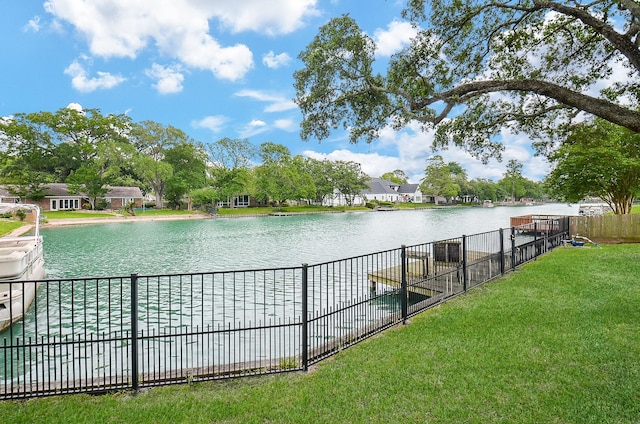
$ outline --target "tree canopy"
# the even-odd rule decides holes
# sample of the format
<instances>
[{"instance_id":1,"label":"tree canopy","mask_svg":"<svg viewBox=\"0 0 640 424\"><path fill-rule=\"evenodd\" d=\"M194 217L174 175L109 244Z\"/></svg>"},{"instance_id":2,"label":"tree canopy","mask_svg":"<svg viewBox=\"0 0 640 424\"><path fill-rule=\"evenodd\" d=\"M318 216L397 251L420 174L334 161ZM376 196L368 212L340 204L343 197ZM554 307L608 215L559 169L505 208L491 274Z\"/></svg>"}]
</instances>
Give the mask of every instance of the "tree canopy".
<instances>
[{"instance_id":1,"label":"tree canopy","mask_svg":"<svg viewBox=\"0 0 640 424\"><path fill-rule=\"evenodd\" d=\"M602 120L596 120L595 124L591 125L584 124L576 127L564 145L559 148L551 158L554 166L546 181L549 191L559 199L570 202L577 202L588 196L599 197L611 206L616 214L630 213L634 198L640 194L640 135L627 129Z\"/></svg>"},{"instance_id":2,"label":"tree canopy","mask_svg":"<svg viewBox=\"0 0 640 424\"><path fill-rule=\"evenodd\" d=\"M512 159L508 163L503 179L499 183L503 188L504 192L509 193L512 202L523 196L525 192L524 183L524 178L522 175L523 164L516 160Z\"/></svg>"},{"instance_id":3,"label":"tree canopy","mask_svg":"<svg viewBox=\"0 0 640 424\"><path fill-rule=\"evenodd\" d=\"M102 115L98 109L88 109L85 113L70 111L23 113L0 119L0 183L18 197L37 200L46 197L46 183L66 183L71 193L82 193L87 200L81 207L103 208L110 206L102 200L110 185L139 186L144 194L154 192L158 208L167 203L175 208L194 205L207 208L222 204L236 205L238 196L250 196L259 203L283 204L287 201L306 203L325 204L333 198L342 198L350 206L368 185L370 177L363 172L361 164L351 161L319 160L298 155L293 156L286 146L272 142L262 143L259 149L247 140L224 138L206 145L194 140L180 129L151 121L135 122L125 115ZM499 183L468 181L466 171L456 161L445 164L440 156L436 167L441 168L445 177L457 191L444 194L454 200L457 195L480 199L504 197ZM396 169L381 176L401 185L409 182L404 170Z\"/></svg>"},{"instance_id":4,"label":"tree canopy","mask_svg":"<svg viewBox=\"0 0 640 424\"><path fill-rule=\"evenodd\" d=\"M541 151L562 139L576 119L595 116L640 133L640 4L632 0L596 0L589 2L569 1L523 0L484 2L470 1L410 0L403 14L418 30L411 45L388 60L386 74L375 73L376 45L349 16L334 18L322 27L314 39L299 56L305 67L295 72L296 101L302 110L301 138L325 139L332 130L342 127L350 130L350 142L372 141L387 124L400 129L413 122L421 124L423 129L436 128L434 147L443 147L453 142L483 160L500 155L502 147L495 137L504 129L529 133ZM608 81L614 73L627 76L623 81Z\"/></svg>"},{"instance_id":5,"label":"tree canopy","mask_svg":"<svg viewBox=\"0 0 640 424\"><path fill-rule=\"evenodd\" d=\"M425 169L425 177L422 181L420 188L423 193L433 195L436 199L435 203L438 204L437 196L443 196L448 198L452 198L458 195L460 191L460 187L457 183L452 172L452 167L444 162L442 156L438 155L435 155L428 159L428 164Z\"/></svg>"}]
</instances>

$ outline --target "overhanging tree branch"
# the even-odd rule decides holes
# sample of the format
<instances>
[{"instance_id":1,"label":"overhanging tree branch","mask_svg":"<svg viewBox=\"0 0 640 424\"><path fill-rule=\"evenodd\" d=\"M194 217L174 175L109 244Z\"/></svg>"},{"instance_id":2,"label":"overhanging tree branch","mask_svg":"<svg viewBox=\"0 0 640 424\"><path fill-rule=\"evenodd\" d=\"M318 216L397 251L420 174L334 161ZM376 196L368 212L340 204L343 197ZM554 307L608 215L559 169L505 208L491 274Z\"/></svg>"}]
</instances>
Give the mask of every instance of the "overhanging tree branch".
<instances>
[{"instance_id":1,"label":"overhanging tree branch","mask_svg":"<svg viewBox=\"0 0 640 424\"><path fill-rule=\"evenodd\" d=\"M579 109L640 133L640 113L620 106L608 101L573 91L559 85L543 81L528 79L521 80L499 81L478 81L462 84L450 90L432 96L416 104L416 109L421 110L435 103L442 101L446 103L445 111L450 111L454 105L463 103L471 97L475 97L485 94L510 91L535 93L553 99L562 104ZM434 117L424 117L416 115L415 119L436 124L440 123L447 116L442 113Z\"/></svg>"}]
</instances>

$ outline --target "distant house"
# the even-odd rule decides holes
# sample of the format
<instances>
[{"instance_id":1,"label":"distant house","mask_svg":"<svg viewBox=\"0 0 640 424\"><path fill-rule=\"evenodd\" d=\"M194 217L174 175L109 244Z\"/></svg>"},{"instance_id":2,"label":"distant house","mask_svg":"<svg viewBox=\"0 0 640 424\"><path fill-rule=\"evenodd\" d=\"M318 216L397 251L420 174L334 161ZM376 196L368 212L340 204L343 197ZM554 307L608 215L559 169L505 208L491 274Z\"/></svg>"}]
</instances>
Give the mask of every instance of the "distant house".
<instances>
[{"instance_id":1,"label":"distant house","mask_svg":"<svg viewBox=\"0 0 640 424\"><path fill-rule=\"evenodd\" d=\"M423 202L423 196L419 184L399 184L380 178L373 178L368 182L369 187L361 192L369 201L376 200L385 202L402 203L406 202L421 203Z\"/></svg>"},{"instance_id":2,"label":"distant house","mask_svg":"<svg viewBox=\"0 0 640 424\"><path fill-rule=\"evenodd\" d=\"M18 203L20 199L19 196L13 195L15 194L10 193L6 187L0 186L0 202L5 203Z\"/></svg>"},{"instance_id":3,"label":"distant house","mask_svg":"<svg viewBox=\"0 0 640 424\"><path fill-rule=\"evenodd\" d=\"M448 202L448 200L445 196L437 195L422 194L423 202L424 203L443 204Z\"/></svg>"},{"instance_id":4,"label":"distant house","mask_svg":"<svg viewBox=\"0 0 640 424\"><path fill-rule=\"evenodd\" d=\"M363 205L368 201L374 201L398 203L410 202L423 203L423 197L418 184L397 184L390 181L379 178L372 178L367 183L368 187L362 190L353 200L353 205ZM329 206L347 206L346 197L336 191L333 197L324 201L322 205Z\"/></svg>"},{"instance_id":5,"label":"distant house","mask_svg":"<svg viewBox=\"0 0 640 424\"><path fill-rule=\"evenodd\" d=\"M406 202L419 203L423 203L423 196L419 184L406 184L398 186L398 192L402 195L403 199L402 201Z\"/></svg>"},{"instance_id":6,"label":"distant house","mask_svg":"<svg viewBox=\"0 0 640 424\"><path fill-rule=\"evenodd\" d=\"M114 187L108 187L108 191L104 198L107 203L109 209L120 209L133 202L136 207L142 207L144 197L139 187L112 186Z\"/></svg>"},{"instance_id":7,"label":"distant house","mask_svg":"<svg viewBox=\"0 0 640 424\"><path fill-rule=\"evenodd\" d=\"M254 197L247 194L243 194L233 197L233 199L227 198L228 199L216 202L216 207L246 208L250 207L263 206L267 204L265 201L260 201Z\"/></svg>"},{"instance_id":8,"label":"distant house","mask_svg":"<svg viewBox=\"0 0 640 424\"><path fill-rule=\"evenodd\" d=\"M0 186L0 200L3 202L11 202L15 203L22 201L25 203L34 203L39 205L42 211L75 210L79 210L83 208L83 204L88 203L88 197L81 193L75 194L69 193L67 184L63 183L50 183L44 185L45 189L45 196L42 200L25 199L21 199L17 196L11 194L7 187ZM108 191L102 200L106 201L108 209L119 209L131 202L135 203L136 207L141 207L144 197L139 187L126 187L115 186L108 187Z\"/></svg>"}]
</instances>

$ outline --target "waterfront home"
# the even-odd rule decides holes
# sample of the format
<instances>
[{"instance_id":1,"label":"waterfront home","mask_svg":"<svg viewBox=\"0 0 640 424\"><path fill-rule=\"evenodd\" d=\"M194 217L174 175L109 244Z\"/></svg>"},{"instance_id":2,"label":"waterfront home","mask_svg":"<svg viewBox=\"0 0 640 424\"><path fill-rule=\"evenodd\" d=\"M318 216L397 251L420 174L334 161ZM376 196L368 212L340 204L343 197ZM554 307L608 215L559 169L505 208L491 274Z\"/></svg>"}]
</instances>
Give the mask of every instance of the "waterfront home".
<instances>
[{"instance_id":1,"label":"waterfront home","mask_svg":"<svg viewBox=\"0 0 640 424\"><path fill-rule=\"evenodd\" d=\"M411 202L418 203L423 203L423 197L418 184L397 184L391 181L379 178L371 178L367 183L368 187L364 189L352 199L352 205L356 206L361 205L365 205L367 201L373 201L397 203ZM329 206L348 206L349 204L345 196L340 193L336 190L332 197L325 199L322 205Z\"/></svg>"},{"instance_id":2,"label":"waterfront home","mask_svg":"<svg viewBox=\"0 0 640 424\"><path fill-rule=\"evenodd\" d=\"M75 210L83 209L83 206L89 203L87 194L82 193L70 193L67 184L63 183L49 183L43 185L45 194L44 198L37 200L26 198L22 198L12 193L7 186L0 186L0 201L14 203L33 203L38 205L42 211ZM106 209L120 209L133 201L137 207L142 207L142 202L144 197L139 187L107 186L108 190L104 197L99 199L103 201L106 205Z\"/></svg>"},{"instance_id":3,"label":"waterfront home","mask_svg":"<svg viewBox=\"0 0 640 424\"><path fill-rule=\"evenodd\" d=\"M369 187L361 192L369 201L374 200L385 202L402 203L406 202L421 203L423 202L423 196L419 184L398 184L391 181L379 178L373 178L368 182Z\"/></svg>"}]
</instances>

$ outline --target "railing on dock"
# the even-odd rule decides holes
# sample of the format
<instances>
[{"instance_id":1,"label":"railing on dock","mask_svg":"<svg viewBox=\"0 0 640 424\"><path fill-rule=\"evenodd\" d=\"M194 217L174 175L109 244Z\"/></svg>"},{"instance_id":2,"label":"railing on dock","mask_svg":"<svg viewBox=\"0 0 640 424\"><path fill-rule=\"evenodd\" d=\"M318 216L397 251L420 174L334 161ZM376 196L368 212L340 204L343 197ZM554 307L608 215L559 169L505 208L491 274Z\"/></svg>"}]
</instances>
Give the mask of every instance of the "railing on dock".
<instances>
[{"instance_id":1,"label":"railing on dock","mask_svg":"<svg viewBox=\"0 0 640 424\"><path fill-rule=\"evenodd\" d=\"M0 400L74 393L93 393L243 376L301 370L387 328L407 321L409 317L503 274L560 245L568 237L569 217L551 217L548 222L529 222L517 227L410 246L325 263L285 268L171 275L135 275L116 277L43 280L36 298L24 319L14 324L0 336Z\"/></svg>"}]
</instances>

